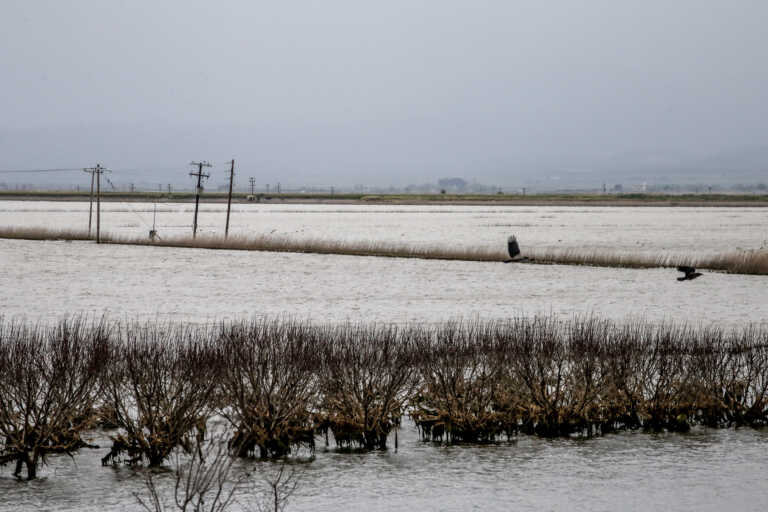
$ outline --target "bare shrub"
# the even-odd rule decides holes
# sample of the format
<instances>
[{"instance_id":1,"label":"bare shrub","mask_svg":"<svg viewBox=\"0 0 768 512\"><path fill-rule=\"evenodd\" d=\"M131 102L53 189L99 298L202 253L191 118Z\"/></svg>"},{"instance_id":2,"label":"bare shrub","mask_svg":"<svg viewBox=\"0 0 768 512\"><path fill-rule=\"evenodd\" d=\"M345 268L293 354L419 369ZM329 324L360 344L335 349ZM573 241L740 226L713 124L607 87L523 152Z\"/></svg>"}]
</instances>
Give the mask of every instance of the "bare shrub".
<instances>
[{"instance_id":1,"label":"bare shrub","mask_svg":"<svg viewBox=\"0 0 768 512\"><path fill-rule=\"evenodd\" d=\"M357 447L367 449L386 449L389 433L399 427L404 410L414 385L413 381L414 367L412 358L413 354L410 338L413 331L399 328L395 326L371 325L347 325L325 329L320 333L322 354L322 364L319 383L322 395L320 429L324 432L331 431L337 444L342 447Z\"/></svg>"},{"instance_id":2,"label":"bare shrub","mask_svg":"<svg viewBox=\"0 0 768 512\"><path fill-rule=\"evenodd\" d=\"M318 363L318 357L314 343L314 330L305 324L289 320L256 320L249 323L240 323L222 327L220 335L220 348L222 355L221 391L222 413L234 427L235 433L232 442L240 456L253 455L258 448L259 457L281 457L291 452L292 448L304 445L314 450L314 427L312 413L318 395L318 384L315 371Z\"/></svg>"},{"instance_id":3,"label":"bare shrub","mask_svg":"<svg viewBox=\"0 0 768 512\"><path fill-rule=\"evenodd\" d=\"M411 415L419 428L423 438L437 441L444 439L448 442L486 442L495 440L497 436L516 428L508 422L510 413L514 413L508 403L501 414L498 405L503 398L510 401L502 387L503 359L499 358L493 344L497 333L493 323L470 322L466 324L452 322L437 328L433 337L420 337L418 348L421 385L412 401L413 409Z\"/></svg>"},{"instance_id":4,"label":"bare shrub","mask_svg":"<svg viewBox=\"0 0 768 512\"><path fill-rule=\"evenodd\" d=\"M118 461L126 453L131 464L144 460L151 466L161 465L177 446L191 452L193 430L198 437L204 435L207 418L211 411L218 367L212 332L205 328L195 328L169 324L129 324L121 327L119 343L114 345L115 355L103 381L103 400L113 416L112 420L122 431L114 437L111 451L102 460L103 465Z\"/></svg>"},{"instance_id":5,"label":"bare shrub","mask_svg":"<svg viewBox=\"0 0 768 512\"><path fill-rule=\"evenodd\" d=\"M224 512L234 503L236 493L244 487L246 474L233 478L231 469L233 460L229 457L228 443L220 436L215 436L208 441L197 440L188 460L184 461L176 451L173 492L173 508L185 512ZM148 512L162 512L170 508L165 505L165 494L154 475L152 470L148 470L145 477L146 495L134 494L139 504Z\"/></svg>"},{"instance_id":6,"label":"bare shrub","mask_svg":"<svg viewBox=\"0 0 768 512\"><path fill-rule=\"evenodd\" d=\"M590 425L599 421L598 417L587 417L594 412L595 398L600 394L602 376L598 373L599 345L595 339L597 324L589 321L583 322L575 321L562 328L554 318L541 318L530 321L523 319L513 324L513 338L510 344L510 370L515 381L519 383L524 409L522 420L523 432L539 434L546 437L570 434L582 430L589 430Z\"/></svg>"},{"instance_id":7,"label":"bare shrub","mask_svg":"<svg viewBox=\"0 0 768 512\"><path fill-rule=\"evenodd\" d=\"M217 434L207 441L197 439L189 457L185 458L175 451L172 490L160 482L151 469L145 476L145 494L133 493L139 504L146 512L164 512L168 510L178 510L184 512L224 512L238 504L241 509L261 512L283 512L299 486L303 471L299 465L288 463L284 460L277 464L261 465L257 468L259 479L254 479L255 474L241 469L233 470L233 460L230 456L230 444L223 435Z\"/></svg>"},{"instance_id":8,"label":"bare shrub","mask_svg":"<svg viewBox=\"0 0 768 512\"><path fill-rule=\"evenodd\" d=\"M281 512L285 511L291 498L299 487L303 473L301 466L295 465L289 465L284 461L276 468L267 470L262 476L262 480L266 487L266 492L263 491L257 499L253 509L257 512Z\"/></svg>"},{"instance_id":9,"label":"bare shrub","mask_svg":"<svg viewBox=\"0 0 768 512\"><path fill-rule=\"evenodd\" d=\"M88 445L81 439L81 433L92 425L92 408L97 396L99 377L108 356L109 330L104 320L88 327L82 316L61 322L53 328L44 328L0 320L0 465L15 462L14 476L20 477L25 466L28 480L36 478L38 465L51 453L72 453L79 448Z\"/></svg>"}]
</instances>

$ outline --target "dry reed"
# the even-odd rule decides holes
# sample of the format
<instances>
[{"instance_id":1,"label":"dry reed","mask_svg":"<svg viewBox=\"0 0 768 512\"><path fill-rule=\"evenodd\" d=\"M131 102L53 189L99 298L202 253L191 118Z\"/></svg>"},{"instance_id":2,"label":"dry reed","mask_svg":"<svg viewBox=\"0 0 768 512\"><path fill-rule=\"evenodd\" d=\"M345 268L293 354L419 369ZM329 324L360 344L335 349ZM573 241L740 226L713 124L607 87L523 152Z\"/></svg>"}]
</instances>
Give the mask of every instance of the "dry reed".
<instances>
[{"instance_id":1,"label":"dry reed","mask_svg":"<svg viewBox=\"0 0 768 512\"><path fill-rule=\"evenodd\" d=\"M202 235L195 238L187 236L171 237L153 240L129 236L120 236L106 233L101 238L102 243L111 244L187 248L303 253L338 255L485 262L509 261L504 248L425 245L368 241L346 241L322 239L295 239L278 236L232 236L227 238L217 235ZM736 274L768 275L768 250L763 249L731 252L709 255L653 254L603 250L561 249L535 250L525 251L524 257L515 261L528 264L552 264L623 268L673 268L683 264L697 268ZM82 241L92 239L85 231L60 229L0 227L0 238L35 240L65 240Z\"/></svg>"}]
</instances>

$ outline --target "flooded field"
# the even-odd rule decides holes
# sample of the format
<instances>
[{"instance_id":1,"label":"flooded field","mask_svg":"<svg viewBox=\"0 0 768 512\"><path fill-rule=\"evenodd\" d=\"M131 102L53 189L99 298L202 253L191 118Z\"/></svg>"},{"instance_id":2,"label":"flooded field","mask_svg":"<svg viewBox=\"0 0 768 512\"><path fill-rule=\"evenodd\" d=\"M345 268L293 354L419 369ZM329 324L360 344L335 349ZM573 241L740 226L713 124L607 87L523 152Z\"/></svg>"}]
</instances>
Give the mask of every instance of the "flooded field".
<instances>
[{"instance_id":1,"label":"flooded field","mask_svg":"<svg viewBox=\"0 0 768 512\"><path fill-rule=\"evenodd\" d=\"M587 510L601 511L694 510L718 512L728 510L759 511L768 506L768 495L764 476L768 468L768 432L749 430L701 430L686 434L660 434L625 433L586 440L545 440L521 436L516 442L487 446L464 446L442 447L419 441L413 424L407 421L400 433L400 450L370 453L343 453L319 450L313 463L303 463L304 471L300 486L288 509L324 512L363 509L371 511L404 510L438 510L458 512L468 510L549 510L554 511ZM103 450L83 450L74 458L53 455L36 482L16 482L6 469L0 477L0 510L31 510L65 511L140 510L133 493L145 493L142 468L102 467L99 460ZM159 483L172 493L173 478L168 473L159 475ZM237 463L242 470L253 470L266 463L247 461ZM96 443L108 444L105 432L94 433ZM255 495L248 493L241 500L246 507Z\"/></svg>"},{"instance_id":2,"label":"flooded field","mask_svg":"<svg viewBox=\"0 0 768 512\"><path fill-rule=\"evenodd\" d=\"M87 242L0 240L0 314L46 324L77 312L131 319L169 319L192 322L284 315L320 322L439 322L456 318L495 318L542 313L566 318L593 313L616 320L636 317L738 327L748 322L768 324L768 288L765 277L708 273L695 281L679 283L674 269L640 270L413 260L384 258L99 245ZM686 434L621 433L597 438L546 440L524 436L511 443L447 447L421 442L410 420L402 426L398 452L348 453L318 450L316 459L308 465L289 510L574 510L761 510L768 506L768 432L749 429L698 429ZM419 244L504 245L508 235L516 234L524 246L608 248L630 251L708 252L765 247L768 239L768 208L645 208L279 205L238 204L234 209L231 232L345 240L376 240ZM102 450L82 450L74 457L52 456L36 482L16 482L9 467L0 468L0 510L138 510L133 493L142 491L142 469L101 467ZM87 228L88 203L0 202L0 226ZM102 221L105 231L117 234L144 234L152 224L153 204L105 203ZM157 225L161 236L191 231L191 204L157 204ZM206 205L199 214L203 233L223 233L225 205ZM91 435L103 447L109 444L107 433L99 430ZM261 463L239 462L246 471Z\"/></svg>"},{"instance_id":3,"label":"flooded field","mask_svg":"<svg viewBox=\"0 0 768 512\"><path fill-rule=\"evenodd\" d=\"M404 243L419 245L497 246L504 249L507 236L514 234L519 238L523 249L598 249L652 253L699 253L708 254L768 247L768 208L567 207L558 206L546 207L496 206L381 205L292 204L233 204L230 234L285 236L298 239L327 239L343 241L368 241ZM134 203L106 202L102 205L102 230L117 235L146 235L155 221L159 236L191 235L194 205L187 203ZM88 202L72 202L1 201L0 206L0 226L88 229ZM226 204L202 204L199 214L199 234L223 234L226 215Z\"/></svg>"}]
</instances>

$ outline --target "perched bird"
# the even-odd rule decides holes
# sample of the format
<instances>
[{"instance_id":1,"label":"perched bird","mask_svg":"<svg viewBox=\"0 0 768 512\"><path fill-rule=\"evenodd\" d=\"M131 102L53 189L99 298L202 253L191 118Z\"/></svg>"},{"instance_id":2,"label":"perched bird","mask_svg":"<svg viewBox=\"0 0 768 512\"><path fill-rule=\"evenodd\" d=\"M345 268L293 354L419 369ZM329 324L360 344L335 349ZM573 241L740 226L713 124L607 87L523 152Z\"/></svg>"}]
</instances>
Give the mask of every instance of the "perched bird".
<instances>
[{"instance_id":1,"label":"perched bird","mask_svg":"<svg viewBox=\"0 0 768 512\"><path fill-rule=\"evenodd\" d=\"M677 270L686 274L682 277L678 277L677 280L679 281L692 280L702 275L702 273L696 271L695 267L687 266L677 266Z\"/></svg>"}]
</instances>

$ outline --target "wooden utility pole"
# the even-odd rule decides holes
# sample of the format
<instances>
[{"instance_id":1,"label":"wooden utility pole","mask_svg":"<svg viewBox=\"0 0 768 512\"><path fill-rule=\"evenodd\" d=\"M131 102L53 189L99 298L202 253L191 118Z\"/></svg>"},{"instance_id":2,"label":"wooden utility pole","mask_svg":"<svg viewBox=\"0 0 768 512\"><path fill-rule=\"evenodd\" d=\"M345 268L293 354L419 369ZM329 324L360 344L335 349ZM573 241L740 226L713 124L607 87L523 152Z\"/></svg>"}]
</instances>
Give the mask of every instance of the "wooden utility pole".
<instances>
[{"instance_id":1,"label":"wooden utility pole","mask_svg":"<svg viewBox=\"0 0 768 512\"><path fill-rule=\"evenodd\" d=\"M86 172L90 173L92 177L91 184L91 198L89 212L89 237L91 232L92 209L93 197L93 187L94 179L95 177L96 189L96 200L97 204L96 211L96 242L100 244L100 176L105 172L111 172L97 163L96 167L83 169Z\"/></svg>"},{"instance_id":2,"label":"wooden utility pole","mask_svg":"<svg viewBox=\"0 0 768 512\"><path fill-rule=\"evenodd\" d=\"M99 164L97 164L96 169L96 185L97 191L96 195L97 199L96 218L96 243L100 245L100 178L102 171Z\"/></svg>"},{"instance_id":3,"label":"wooden utility pole","mask_svg":"<svg viewBox=\"0 0 768 512\"><path fill-rule=\"evenodd\" d=\"M88 230L89 238L91 234L92 222L93 201L95 174L91 168L87 168L82 170L91 174L91 183L89 201L89 215Z\"/></svg>"},{"instance_id":4,"label":"wooden utility pole","mask_svg":"<svg viewBox=\"0 0 768 512\"><path fill-rule=\"evenodd\" d=\"M210 175L202 172L203 167L211 167L211 164L205 161L200 162L191 162L190 165L197 166L198 168L197 172L190 172L189 175L198 177L197 178L195 208L193 226L193 238L196 237L198 213L200 195L202 191L202 178L209 178Z\"/></svg>"},{"instance_id":5,"label":"wooden utility pole","mask_svg":"<svg viewBox=\"0 0 768 512\"><path fill-rule=\"evenodd\" d=\"M227 211L225 231L225 238L228 237L229 224L230 220L230 215L232 195L234 176L234 167L235 161L233 158L231 162L230 177L229 189L228 198Z\"/></svg>"}]
</instances>

